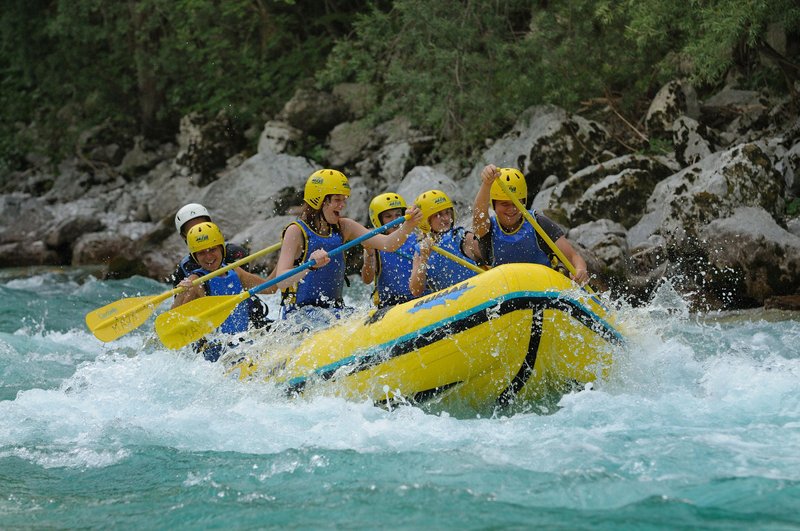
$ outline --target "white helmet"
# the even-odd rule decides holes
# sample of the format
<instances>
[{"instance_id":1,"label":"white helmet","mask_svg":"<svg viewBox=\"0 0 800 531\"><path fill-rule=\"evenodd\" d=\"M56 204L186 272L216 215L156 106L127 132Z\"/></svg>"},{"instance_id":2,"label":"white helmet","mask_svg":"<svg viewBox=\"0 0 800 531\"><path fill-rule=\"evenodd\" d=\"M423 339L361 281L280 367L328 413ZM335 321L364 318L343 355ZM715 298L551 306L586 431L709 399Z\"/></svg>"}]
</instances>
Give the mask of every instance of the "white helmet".
<instances>
[{"instance_id":1,"label":"white helmet","mask_svg":"<svg viewBox=\"0 0 800 531\"><path fill-rule=\"evenodd\" d=\"M210 221L211 217L207 209L202 205L196 203L192 203L186 205L179 209L175 216L175 223L176 229L180 234L181 228L187 221L200 217L207 217Z\"/></svg>"}]
</instances>

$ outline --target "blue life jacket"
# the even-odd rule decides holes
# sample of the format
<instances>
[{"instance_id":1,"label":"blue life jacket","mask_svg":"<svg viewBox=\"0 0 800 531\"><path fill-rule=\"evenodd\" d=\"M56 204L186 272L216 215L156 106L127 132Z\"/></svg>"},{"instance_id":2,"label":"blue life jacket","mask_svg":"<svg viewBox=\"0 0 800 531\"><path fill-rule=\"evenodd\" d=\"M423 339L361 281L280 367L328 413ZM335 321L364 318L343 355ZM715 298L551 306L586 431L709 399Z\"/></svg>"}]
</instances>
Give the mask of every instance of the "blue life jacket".
<instances>
[{"instance_id":1,"label":"blue life jacket","mask_svg":"<svg viewBox=\"0 0 800 531\"><path fill-rule=\"evenodd\" d=\"M495 214L491 212L490 217L493 266L509 263L531 263L552 266L549 257L540 247L535 229L529 222L525 221L512 233L507 232L500 226ZM535 211L531 209L530 214L535 217Z\"/></svg>"},{"instance_id":2,"label":"blue life jacket","mask_svg":"<svg viewBox=\"0 0 800 531\"><path fill-rule=\"evenodd\" d=\"M235 271L231 270L222 275L213 278L205 282L204 287L208 295L233 295L238 294L244 291L241 281ZM250 323L250 311L251 299L248 298L237 305L220 327L220 331L229 334L247 331ZM201 277L211 272L201 268L190 272ZM220 267L227 265L223 262Z\"/></svg>"},{"instance_id":3,"label":"blue life jacket","mask_svg":"<svg viewBox=\"0 0 800 531\"><path fill-rule=\"evenodd\" d=\"M431 251L427 263L427 293L444 289L459 282L475 276L476 272L441 255L435 251ZM464 254L462 250L465 234L463 227L455 227L440 235L436 244L440 248L453 254L472 264L476 263Z\"/></svg>"},{"instance_id":4,"label":"blue life jacket","mask_svg":"<svg viewBox=\"0 0 800 531\"><path fill-rule=\"evenodd\" d=\"M413 262L413 256L417 247L417 237L412 232L400 248L393 252L383 251L377 251L375 284L376 288L374 296L376 305L380 307L402 303L415 298L410 290L409 285Z\"/></svg>"},{"instance_id":5,"label":"blue life jacket","mask_svg":"<svg viewBox=\"0 0 800 531\"><path fill-rule=\"evenodd\" d=\"M344 254L340 253L330 257L330 262L320 269L312 270L293 288L283 291L283 297L284 313L295 307L310 305L322 307L342 306L343 302L342 296L345 272ZM342 233L334 226L330 235L326 237L320 235L314 231L302 220L293 221L301 230L304 237L304 250L296 264L298 265L307 261L314 250L321 249L330 251L344 244Z\"/></svg>"}]
</instances>

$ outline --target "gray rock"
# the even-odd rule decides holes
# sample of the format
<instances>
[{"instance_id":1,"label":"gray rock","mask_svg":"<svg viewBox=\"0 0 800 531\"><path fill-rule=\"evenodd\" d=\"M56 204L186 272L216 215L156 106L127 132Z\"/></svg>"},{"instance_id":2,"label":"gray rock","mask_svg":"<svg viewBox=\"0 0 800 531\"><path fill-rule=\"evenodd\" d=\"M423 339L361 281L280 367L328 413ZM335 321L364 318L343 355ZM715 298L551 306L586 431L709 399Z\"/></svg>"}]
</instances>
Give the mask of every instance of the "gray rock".
<instances>
[{"instance_id":1,"label":"gray rock","mask_svg":"<svg viewBox=\"0 0 800 531\"><path fill-rule=\"evenodd\" d=\"M330 164L334 167L342 167L365 157L365 150L372 140L373 132L366 122L360 121L340 123L331 131L328 139L329 155Z\"/></svg>"},{"instance_id":2,"label":"gray rock","mask_svg":"<svg viewBox=\"0 0 800 531\"><path fill-rule=\"evenodd\" d=\"M347 107L350 115L357 119L363 118L369 110L374 107L376 99L375 89L371 85L362 83L342 83L333 87L332 93L342 100Z\"/></svg>"},{"instance_id":3,"label":"gray rock","mask_svg":"<svg viewBox=\"0 0 800 531\"><path fill-rule=\"evenodd\" d=\"M538 189L548 176L555 175L562 180L568 178L571 174L588 165L600 162L600 155L604 153L609 143L609 134L600 124L569 113L558 107L550 105L541 105L532 107L523 112L511 130L483 153L469 176L470 180L477 181L481 171L486 164L491 163L501 167L515 167L521 170L528 182L529 194Z\"/></svg>"},{"instance_id":4,"label":"gray rock","mask_svg":"<svg viewBox=\"0 0 800 531\"><path fill-rule=\"evenodd\" d=\"M276 207L275 199L279 196L279 192L287 187L302 191L309 176L320 167L312 165L306 158L264 152L249 158L241 165L205 188L197 200L212 212L215 221L225 233L236 233L244 229L257 219L265 219L272 216ZM184 202L190 201L188 196Z\"/></svg>"},{"instance_id":5,"label":"gray rock","mask_svg":"<svg viewBox=\"0 0 800 531\"><path fill-rule=\"evenodd\" d=\"M43 241L20 241L0 244L0 267L4 268L9 267L19 267L35 265L58 265L63 263L60 257L55 251L50 249Z\"/></svg>"},{"instance_id":6,"label":"gray rock","mask_svg":"<svg viewBox=\"0 0 800 531\"><path fill-rule=\"evenodd\" d=\"M602 263L601 270L595 272L600 273L607 277L618 278L624 278L626 271L626 259L628 252L626 236L626 229L620 224L608 219L601 219L574 227L566 234L569 240L592 252L595 257Z\"/></svg>"},{"instance_id":7,"label":"gray rock","mask_svg":"<svg viewBox=\"0 0 800 531\"><path fill-rule=\"evenodd\" d=\"M191 113L181 119L178 139L178 152L175 159L176 168L186 175L197 175L197 185L202 186L211 182L217 177L217 172L225 167L227 160L242 149L244 145L244 138L243 133L230 118L223 113L219 113L216 117L210 118L198 113Z\"/></svg>"},{"instance_id":8,"label":"gray rock","mask_svg":"<svg viewBox=\"0 0 800 531\"><path fill-rule=\"evenodd\" d=\"M650 135L656 137L672 137L671 133L675 120L684 115L697 120L700 113L696 94L692 86L685 81L673 80L662 87L652 101L645 118L645 124Z\"/></svg>"},{"instance_id":9,"label":"gray rock","mask_svg":"<svg viewBox=\"0 0 800 531\"><path fill-rule=\"evenodd\" d=\"M778 225L769 213L762 208L754 207L740 207L735 209L729 217L713 220L700 230L700 239L708 249L709 263L707 288L734 299L745 299L759 305L771 296L796 294L800 289L800 237L790 233Z\"/></svg>"},{"instance_id":10,"label":"gray rock","mask_svg":"<svg viewBox=\"0 0 800 531\"><path fill-rule=\"evenodd\" d=\"M331 93L315 90L302 88L297 90L290 100L286 102L283 108L277 117L279 120L287 122L290 126L303 132L323 139L334 126L348 119L348 108L341 98Z\"/></svg>"},{"instance_id":11,"label":"gray rock","mask_svg":"<svg viewBox=\"0 0 800 531\"><path fill-rule=\"evenodd\" d=\"M574 225L583 223L602 218L608 218L617 222L626 227L630 227L637 223L643 214L650 194L660 180L658 175L644 170L636 169L627 169L617 174L607 176L597 183L588 188L576 203L573 210L569 215L570 223Z\"/></svg>"},{"instance_id":12,"label":"gray rock","mask_svg":"<svg viewBox=\"0 0 800 531\"><path fill-rule=\"evenodd\" d=\"M546 212L561 223L569 225L574 222L571 217L577 203L590 201L593 192L587 195L588 191L608 177L632 170L649 174L648 181L652 178L658 182L679 170L677 166L662 157L655 157L640 155L625 155L606 162L585 167L554 187L542 190L534 199L532 203L533 207ZM576 223L580 223L591 220L594 215L592 217L578 216L581 220ZM653 186L648 186L648 196ZM610 216L603 214L599 218ZM635 192L635 196L641 195Z\"/></svg>"},{"instance_id":13,"label":"gray rock","mask_svg":"<svg viewBox=\"0 0 800 531\"><path fill-rule=\"evenodd\" d=\"M268 152L276 154L280 153L284 153L296 146L302 137L302 131L293 127L287 123L281 121L273 120L265 123L264 127L260 135L257 149L259 153Z\"/></svg>"},{"instance_id":14,"label":"gray rock","mask_svg":"<svg viewBox=\"0 0 800 531\"><path fill-rule=\"evenodd\" d=\"M669 244L679 245L684 239L696 236L699 229L714 219L729 216L738 206L761 206L778 219L782 217L784 209L784 181L775 169L762 144L753 143L737 146L724 152L716 153L658 183L647 202L646 213L639 222L628 230L629 245L636 246L654 234L665 236Z\"/></svg>"},{"instance_id":15,"label":"gray rock","mask_svg":"<svg viewBox=\"0 0 800 531\"><path fill-rule=\"evenodd\" d=\"M683 116L674 121L672 128L672 139L677 161L684 167L695 163L708 156L715 151L718 141L715 134L709 129L695 120L685 116Z\"/></svg>"}]
</instances>

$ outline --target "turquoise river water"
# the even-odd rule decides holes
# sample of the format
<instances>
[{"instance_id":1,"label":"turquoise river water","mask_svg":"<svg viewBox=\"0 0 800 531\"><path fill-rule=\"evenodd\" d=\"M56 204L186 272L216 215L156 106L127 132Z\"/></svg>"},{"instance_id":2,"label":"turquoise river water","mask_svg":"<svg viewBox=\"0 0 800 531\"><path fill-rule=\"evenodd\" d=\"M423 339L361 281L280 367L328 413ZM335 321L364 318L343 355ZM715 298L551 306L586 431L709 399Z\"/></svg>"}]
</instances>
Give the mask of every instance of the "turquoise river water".
<instances>
[{"instance_id":1,"label":"turquoise river water","mask_svg":"<svg viewBox=\"0 0 800 531\"><path fill-rule=\"evenodd\" d=\"M684 301L665 284L646 308L620 308L632 344L617 356L610 375L592 388L567 394L547 414L525 413L464 417L407 406L388 411L369 403L326 397L288 399L266 386L249 385L225 377L220 367L181 351L168 351L154 338L152 321L115 342L103 345L84 326L85 313L125 296L161 293L165 286L144 278L98 282L87 269L37 269L0 270L0 528L103 528L168 529L230 528L465 529L800 529L800 314L762 311L697 315L689 312ZM348 296L364 300L368 292L360 287ZM267 299L275 315L277 300Z\"/></svg>"}]
</instances>

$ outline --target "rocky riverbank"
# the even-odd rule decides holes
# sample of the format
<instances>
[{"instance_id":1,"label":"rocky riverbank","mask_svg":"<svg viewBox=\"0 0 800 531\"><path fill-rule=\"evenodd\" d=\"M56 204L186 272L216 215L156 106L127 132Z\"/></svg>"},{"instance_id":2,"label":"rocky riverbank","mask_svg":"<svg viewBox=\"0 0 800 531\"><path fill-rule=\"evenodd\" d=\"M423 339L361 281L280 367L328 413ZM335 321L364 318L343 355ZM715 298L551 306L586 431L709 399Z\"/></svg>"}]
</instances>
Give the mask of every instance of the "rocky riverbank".
<instances>
[{"instance_id":1,"label":"rocky riverbank","mask_svg":"<svg viewBox=\"0 0 800 531\"><path fill-rule=\"evenodd\" d=\"M47 161L31 160L29 169L10 175L0 200L0 266L102 264L107 275L165 277L186 251L171 222L177 208L188 202L201 202L210 210L230 241L260 249L278 241L284 226L293 219L307 176L323 165L293 154L307 134L326 139L323 164L346 172L354 189L346 213L367 225L367 204L374 194L394 189L410 201L425 189L439 188L450 194L457 206L457 222L467 223L481 168L487 163L520 168L529 182L530 202L564 226L595 274L593 284L638 301L646 300L666 279L700 310L762 306L796 307L800 290L800 120L789 98L729 87L701 101L687 82L675 81L661 88L641 125L624 122L630 143L614 132L620 122L611 105L578 115L553 106L535 106L520 115L514 127L501 138L487 140L485 150L470 169L433 159L434 140L400 118L374 127L367 126L363 105L369 91L360 85L341 85L332 94L302 90L260 131L257 154L242 151L259 131L237 131L226 117L185 116L175 143L151 145L138 137L129 143L109 141L104 126L83 134L77 157L64 161L54 170ZM258 265L269 268L274 257L268 257Z\"/></svg>"}]
</instances>

